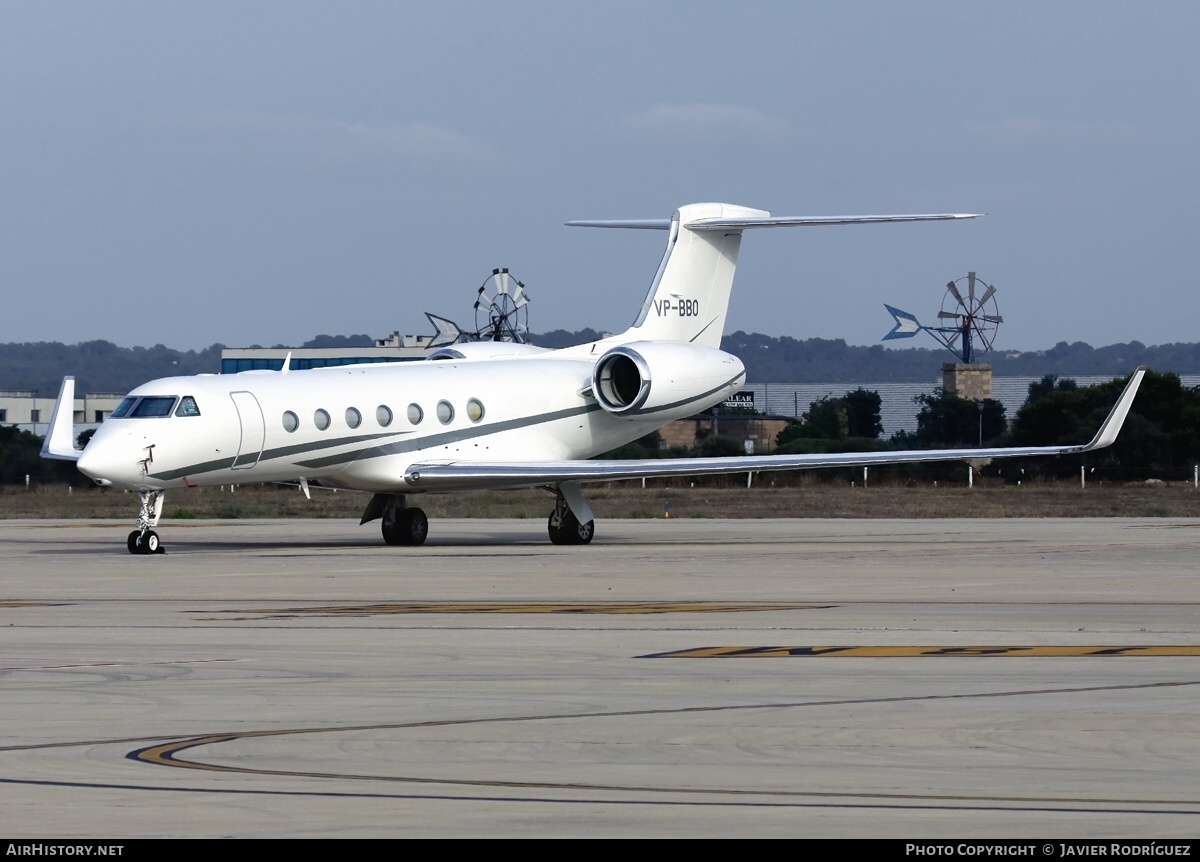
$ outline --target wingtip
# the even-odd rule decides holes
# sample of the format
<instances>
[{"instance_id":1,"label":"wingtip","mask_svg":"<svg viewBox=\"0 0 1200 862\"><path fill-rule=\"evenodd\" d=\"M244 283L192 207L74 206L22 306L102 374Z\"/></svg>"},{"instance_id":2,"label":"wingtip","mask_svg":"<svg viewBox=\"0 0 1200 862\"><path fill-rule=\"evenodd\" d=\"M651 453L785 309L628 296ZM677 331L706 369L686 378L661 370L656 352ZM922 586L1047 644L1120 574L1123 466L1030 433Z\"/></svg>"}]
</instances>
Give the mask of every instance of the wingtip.
<instances>
[{"instance_id":1,"label":"wingtip","mask_svg":"<svg viewBox=\"0 0 1200 862\"><path fill-rule=\"evenodd\" d=\"M1093 440L1080 451L1085 452L1107 447L1114 443L1121 430L1131 408L1145 374L1150 369L1143 365L1135 369L1119 398L1097 432Z\"/></svg>"},{"instance_id":2,"label":"wingtip","mask_svg":"<svg viewBox=\"0 0 1200 862\"><path fill-rule=\"evenodd\" d=\"M74 447L74 392L75 378L71 375L66 375L63 379L53 410L49 427L45 436L40 454L43 458L75 461L79 459L81 451Z\"/></svg>"}]
</instances>

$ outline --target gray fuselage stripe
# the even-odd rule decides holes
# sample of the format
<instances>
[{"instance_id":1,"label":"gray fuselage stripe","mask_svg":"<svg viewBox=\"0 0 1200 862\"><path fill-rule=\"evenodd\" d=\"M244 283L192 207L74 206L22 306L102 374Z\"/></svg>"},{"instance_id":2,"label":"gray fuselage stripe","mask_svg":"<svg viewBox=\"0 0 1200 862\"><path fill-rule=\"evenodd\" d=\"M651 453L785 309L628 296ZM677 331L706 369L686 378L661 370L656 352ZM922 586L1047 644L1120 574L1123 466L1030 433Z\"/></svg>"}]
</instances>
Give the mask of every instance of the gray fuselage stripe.
<instances>
[{"instance_id":1,"label":"gray fuselage stripe","mask_svg":"<svg viewBox=\"0 0 1200 862\"><path fill-rule=\"evenodd\" d=\"M530 417L523 417L490 424L360 448L299 462L297 466L310 469L322 468L364 459L374 458L415 451L511 430L528 427L586 414L602 409L597 403L570 408ZM296 454L375 440L394 435L387 432L357 437L344 437L264 450L259 457L258 463ZM167 481L233 467L238 459L224 458L195 464L164 472L152 474L152 478ZM646 416L671 410L702 400L744 378L746 372L742 371L721 384L699 395L650 409L636 411L626 415ZM250 457L249 452L237 458ZM401 434L414 434L410 431Z\"/></svg>"},{"instance_id":2,"label":"gray fuselage stripe","mask_svg":"<svg viewBox=\"0 0 1200 862\"><path fill-rule=\"evenodd\" d=\"M374 458L436 446L459 440L465 440L518 428L527 427L590 413L602 408L592 403L532 417L527 417L409 439L387 444L358 448L324 457L298 462L298 466L312 469L346 463L364 458ZM352 437L346 437L272 449L263 451L258 463L305 452L376 440L382 437L397 436L394 432ZM198 476L208 472L232 468L235 459L222 458L153 474L151 478L168 481L190 476ZM398 432L398 434L413 435L413 431Z\"/></svg>"},{"instance_id":3,"label":"gray fuselage stripe","mask_svg":"<svg viewBox=\"0 0 1200 862\"><path fill-rule=\"evenodd\" d=\"M212 471L230 468L254 459L260 463L266 460L285 457L306 452L332 448L391 436L413 434L412 430L399 432L385 432L359 436L350 436L279 447L259 453L253 452L240 453L235 459L227 458L215 459L160 473L150 474L153 479L169 480L198 475Z\"/></svg>"},{"instance_id":4,"label":"gray fuselage stripe","mask_svg":"<svg viewBox=\"0 0 1200 862\"><path fill-rule=\"evenodd\" d=\"M702 400L744 378L745 374L744 370L723 383L701 394L668 404L646 409L631 411L626 415L644 416L652 414L676 409L685 405Z\"/></svg>"},{"instance_id":5,"label":"gray fuselage stripe","mask_svg":"<svg viewBox=\"0 0 1200 862\"><path fill-rule=\"evenodd\" d=\"M596 404L574 407L532 417L524 417L456 431L449 431L438 434L341 453L299 463L299 466L313 468L330 466L357 460L381 457L424 449L516 429L534 426L590 413L602 409Z\"/></svg>"}]
</instances>

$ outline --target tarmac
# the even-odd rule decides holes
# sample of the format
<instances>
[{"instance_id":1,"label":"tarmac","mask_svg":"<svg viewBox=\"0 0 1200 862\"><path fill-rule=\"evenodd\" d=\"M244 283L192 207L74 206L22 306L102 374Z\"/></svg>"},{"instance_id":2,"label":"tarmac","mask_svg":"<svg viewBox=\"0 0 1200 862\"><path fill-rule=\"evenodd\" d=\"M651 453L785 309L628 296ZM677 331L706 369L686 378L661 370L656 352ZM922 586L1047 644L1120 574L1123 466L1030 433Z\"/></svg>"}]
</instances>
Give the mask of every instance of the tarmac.
<instances>
[{"instance_id":1,"label":"tarmac","mask_svg":"<svg viewBox=\"0 0 1200 862\"><path fill-rule=\"evenodd\" d=\"M769 520L648 519L601 522L589 547L551 546L542 520L435 520L423 548L386 547L376 527L343 520L166 522L159 528L166 554L134 557L125 550L130 524L0 520L0 786L0 832L6 839L185 837L625 837L969 839L1194 839L1200 831L1200 523L1157 519Z\"/></svg>"}]
</instances>

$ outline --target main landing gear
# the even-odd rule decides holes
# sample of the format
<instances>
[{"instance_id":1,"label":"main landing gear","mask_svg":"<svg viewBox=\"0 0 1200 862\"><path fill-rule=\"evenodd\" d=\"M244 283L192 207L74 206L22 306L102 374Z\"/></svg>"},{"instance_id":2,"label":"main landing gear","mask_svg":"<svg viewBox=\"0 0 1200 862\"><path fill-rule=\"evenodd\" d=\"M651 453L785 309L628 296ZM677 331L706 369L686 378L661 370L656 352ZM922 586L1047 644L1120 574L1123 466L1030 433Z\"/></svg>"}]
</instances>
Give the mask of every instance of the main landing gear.
<instances>
[{"instance_id":1,"label":"main landing gear","mask_svg":"<svg viewBox=\"0 0 1200 862\"><path fill-rule=\"evenodd\" d=\"M418 507L405 507L405 496L396 494L383 508L381 531L386 544L394 546L418 546L424 543L427 537L429 528L427 515Z\"/></svg>"},{"instance_id":2,"label":"main landing gear","mask_svg":"<svg viewBox=\"0 0 1200 862\"><path fill-rule=\"evenodd\" d=\"M132 554L160 554L165 552L158 535L152 528L156 526L161 513L165 496L163 491L145 490L140 492L140 511L137 520L137 528L127 536L127 549Z\"/></svg>"},{"instance_id":3,"label":"main landing gear","mask_svg":"<svg viewBox=\"0 0 1200 862\"><path fill-rule=\"evenodd\" d=\"M420 508L406 506L406 495L400 494L376 493L366 507L360 522L364 524L376 519L381 519L381 531L385 543L391 546L418 546L424 543L428 535L428 518ZM556 486L544 486L556 496L555 505L547 524L550 541L557 545L585 545L591 542L594 534L594 518L576 483L564 482Z\"/></svg>"},{"instance_id":4,"label":"main landing gear","mask_svg":"<svg viewBox=\"0 0 1200 862\"><path fill-rule=\"evenodd\" d=\"M580 521L570 507L566 498L560 489L556 497L555 506L548 520L548 534L552 543L558 545L582 545L590 543L594 534L594 520L590 518L584 522Z\"/></svg>"}]
</instances>

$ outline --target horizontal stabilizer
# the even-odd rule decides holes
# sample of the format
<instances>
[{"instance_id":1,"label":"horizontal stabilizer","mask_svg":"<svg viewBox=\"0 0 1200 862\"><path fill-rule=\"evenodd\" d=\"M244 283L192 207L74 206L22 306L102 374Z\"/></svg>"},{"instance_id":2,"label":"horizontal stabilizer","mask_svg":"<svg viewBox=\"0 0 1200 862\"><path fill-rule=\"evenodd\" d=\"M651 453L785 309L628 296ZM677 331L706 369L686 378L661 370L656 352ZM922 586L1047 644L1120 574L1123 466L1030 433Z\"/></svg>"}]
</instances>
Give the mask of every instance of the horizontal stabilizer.
<instances>
[{"instance_id":1,"label":"horizontal stabilizer","mask_svg":"<svg viewBox=\"0 0 1200 862\"><path fill-rule=\"evenodd\" d=\"M818 216L743 218L703 218L684 223L683 227L695 231L726 230L739 230L757 228L883 223L965 219L978 218L981 214L904 214L900 215ZM575 220L567 222L567 226L668 230L671 225L671 219L618 219L614 220Z\"/></svg>"},{"instance_id":2,"label":"horizontal stabilizer","mask_svg":"<svg viewBox=\"0 0 1200 862\"><path fill-rule=\"evenodd\" d=\"M713 218L701 219L687 223L685 227L694 231L805 226L882 223L966 219L976 218L981 214L915 214L911 215L877 215L810 217L778 217L733 219L725 218Z\"/></svg>"}]
</instances>

